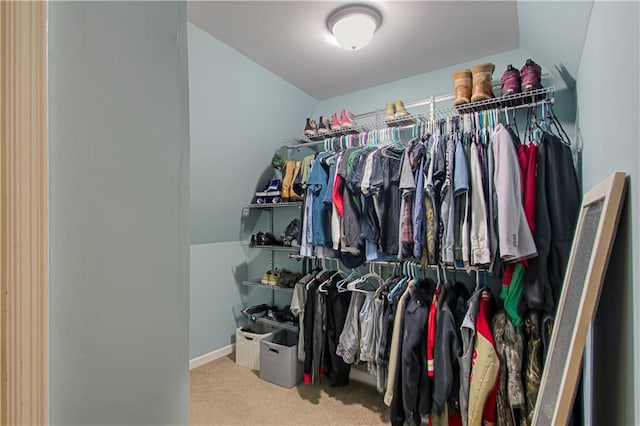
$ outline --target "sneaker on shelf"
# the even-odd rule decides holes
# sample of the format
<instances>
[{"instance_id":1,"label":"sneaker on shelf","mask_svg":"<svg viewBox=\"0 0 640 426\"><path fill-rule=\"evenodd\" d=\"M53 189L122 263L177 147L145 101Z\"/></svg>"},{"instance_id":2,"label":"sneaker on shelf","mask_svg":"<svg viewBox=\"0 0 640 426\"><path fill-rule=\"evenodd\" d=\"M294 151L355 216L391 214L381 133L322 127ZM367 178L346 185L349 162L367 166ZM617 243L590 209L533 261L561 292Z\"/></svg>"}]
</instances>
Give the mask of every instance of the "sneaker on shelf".
<instances>
[{"instance_id":1,"label":"sneaker on shelf","mask_svg":"<svg viewBox=\"0 0 640 426\"><path fill-rule=\"evenodd\" d=\"M277 285L280 275L280 269L279 271L276 267L271 273L269 277L268 285L272 285L273 286Z\"/></svg>"},{"instance_id":2,"label":"sneaker on shelf","mask_svg":"<svg viewBox=\"0 0 640 426\"><path fill-rule=\"evenodd\" d=\"M315 136L317 132L317 126L315 120L308 118L307 117L304 131L304 135L307 136Z\"/></svg>"},{"instance_id":3,"label":"sneaker on shelf","mask_svg":"<svg viewBox=\"0 0 640 426\"><path fill-rule=\"evenodd\" d=\"M256 203L259 204L272 203L276 203L280 202L281 196L281 188L282 182L278 179L272 179L264 190L256 192Z\"/></svg>"},{"instance_id":4,"label":"sneaker on shelf","mask_svg":"<svg viewBox=\"0 0 640 426\"><path fill-rule=\"evenodd\" d=\"M271 285L270 283L272 280L272 271L266 271L262 276L261 280L261 284L266 285Z\"/></svg>"},{"instance_id":5,"label":"sneaker on shelf","mask_svg":"<svg viewBox=\"0 0 640 426\"><path fill-rule=\"evenodd\" d=\"M507 67L501 78L501 82L502 96L506 96L521 92L521 79L519 70L515 68L510 64Z\"/></svg>"},{"instance_id":6,"label":"sneaker on shelf","mask_svg":"<svg viewBox=\"0 0 640 426\"><path fill-rule=\"evenodd\" d=\"M334 113L332 118L331 127L331 131L335 132L336 131L340 131L342 128L342 124L339 119L337 113Z\"/></svg>"},{"instance_id":7,"label":"sneaker on shelf","mask_svg":"<svg viewBox=\"0 0 640 426\"><path fill-rule=\"evenodd\" d=\"M387 101L384 119L386 121L390 121L395 119L395 106L394 102L389 101L388 103Z\"/></svg>"},{"instance_id":8,"label":"sneaker on shelf","mask_svg":"<svg viewBox=\"0 0 640 426\"><path fill-rule=\"evenodd\" d=\"M521 71L521 91L526 92L536 90L542 88L541 81L541 67L531 59L528 59L523 67Z\"/></svg>"},{"instance_id":9,"label":"sneaker on shelf","mask_svg":"<svg viewBox=\"0 0 640 426\"><path fill-rule=\"evenodd\" d=\"M357 125L356 121L355 123L355 118L353 114L346 110L342 110L342 119L341 126L342 130L350 130L354 129Z\"/></svg>"},{"instance_id":10,"label":"sneaker on shelf","mask_svg":"<svg viewBox=\"0 0 640 426\"><path fill-rule=\"evenodd\" d=\"M268 232L263 234L259 233L256 237L256 244L259 246L281 246L283 245L282 241L276 239L274 235L272 233Z\"/></svg>"},{"instance_id":11,"label":"sneaker on shelf","mask_svg":"<svg viewBox=\"0 0 640 426\"><path fill-rule=\"evenodd\" d=\"M320 135L327 133L331 131L331 125L328 119L329 118L323 117L325 116L320 116L317 128L317 134Z\"/></svg>"}]
</instances>

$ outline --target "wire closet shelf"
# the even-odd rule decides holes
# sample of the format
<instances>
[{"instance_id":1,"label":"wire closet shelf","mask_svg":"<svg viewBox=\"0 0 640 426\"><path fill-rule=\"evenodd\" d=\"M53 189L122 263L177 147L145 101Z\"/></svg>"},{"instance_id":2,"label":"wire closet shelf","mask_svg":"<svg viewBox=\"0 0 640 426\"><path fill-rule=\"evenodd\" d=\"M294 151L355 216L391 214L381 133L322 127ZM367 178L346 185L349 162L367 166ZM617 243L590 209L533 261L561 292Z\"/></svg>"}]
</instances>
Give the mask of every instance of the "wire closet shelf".
<instances>
[{"instance_id":1,"label":"wire closet shelf","mask_svg":"<svg viewBox=\"0 0 640 426\"><path fill-rule=\"evenodd\" d=\"M417 124L425 124L439 120L490 110L513 110L534 107L543 104L553 104L555 100L553 96L556 88L552 86L531 91L493 98L488 100L475 102L439 109L435 108L435 104L454 100L454 95L446 95L419 100L405 104L407 110L428 106L429 110L390 120L386 120L379 118L385 113L382 109L355 115L356 126L345 131L334 131L325 133L319 137L310 138L305 136L286 139L283 144L289 148L325 146L330 145L330 141L336 138L353 136L365 133L390 129L408 129L413 127Z\"/></svg>"}]
</instances>

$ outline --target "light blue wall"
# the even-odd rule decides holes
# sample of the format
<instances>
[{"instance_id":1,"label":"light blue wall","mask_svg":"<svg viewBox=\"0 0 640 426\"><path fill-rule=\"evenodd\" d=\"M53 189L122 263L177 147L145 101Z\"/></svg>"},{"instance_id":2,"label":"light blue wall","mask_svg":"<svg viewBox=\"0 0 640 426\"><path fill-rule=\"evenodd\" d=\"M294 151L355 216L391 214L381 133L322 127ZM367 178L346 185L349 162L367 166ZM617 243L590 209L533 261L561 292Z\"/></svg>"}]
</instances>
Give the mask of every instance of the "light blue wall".
<instances>
[{"instance_id":1,"label":"light blue wall","mask_svg":"<svg viewBox=\"0 0 640 426\"><path fill-rule=\"evenodd\" d=\"M188 170L187 30L186 2L50 2L48 23L50 198L50 414L51 424L74 425L188 424L189 377L188 372L189 281Z\"/></svg>"},{"instance_id":2,"label":"light blue wall","mask_svg":"<svg viewBox=\"0 0 640 426\"><path fill-rule=\"evenodd\" d=\"M191 245L191 279L190 360L235 342L235 328L246 324L246 319L241 313L242 306L271 302L271 289L250 287L242 285L242 280L258 278L267 269L268 253L263 250L249 248L237 241L232 242ZM292 292L274 290L275 303L280 306L289 305L291 300ZM279 268L287 263L292 270L296 265L286 260L286 253L279 253L277 259Z\"/></svg>"},{"instance_id":3,"label":"light blue wall","mask_svg":"<svg viewBox=\"0 0 640 426\"><path fill-rule=\"evenodd\" d=\"M192 244L235 241L239 239L239 228L229 224L236 224L242 207L251 201L256 188L267 183L273 172L270 162L274 152L282 143L283 139L303 133L306 117L315 108L316 100L250 60L194 25L189 23L189 60L191 159L191 239Z\"/></svg>"},{"instance_id":4,"label":"light blue wall","mask_svg":"<svg viewBox=\"0 0 640 426\"><path fill-rule=\"evenodd\" d=\"M594 325L594 424L607 424L628 425L640 423L640 414L637 402L640 395L640 368L637 363L640 346L640 292L639 288L640 246L640 226L637 219L640 212L639 168L640 163L638 118L640 114L639 103L639 18L638 3L594 2L577 77L578 122L583 142L583 174L584 188L588 190L615 171L625 172L630 175L627 197Z\"/></svg>"},{"instance_id":5,"label":"light blue wall","mask_svg":"<svg viewBox=\"0 0 640 426\"><path fill-rule=\"evenodd\" d=\"M586 33L588 28L590 14L594 1L526 1L518 0L518 20L520 36L520 48L529 52L563 78L568 86L573 90Z\"/></svg>"},{"instance_id":6,"label":"light blue wall","mask_svg":"<svg viewBox=\"0 0 640 426\"><path fill-rule=\"evenodd\" d=\"M242 286L242 281L259 277L269 268L268 252L244 246L252 233L269 230L269 214L254 211L243 217L241 208L251 202L255 191L265 185L275 172L271 165L272 155L285 139L302 133L306 118L316 105L316 100L253 62L194 25L189 23L189 89L191 149L191 277L190 358L194 358L233 343L236 326L243 322L237 315L242 305L270 302L270 291ZM277 236L298 212L279 212L274 219L274 230ZM277 253L276 266L300 267L281 253ZM276 304L289 305L291 295L278 293Z\"/></svg>"},{"instance_id":7,"label":"light blue wall","mask_svg":"<svg viewBox=\"0 0 640 426\"><path fill-rule=\"evenodd\" d=\"M378 109L384 110L387 101L392 101L398 99L403 100L405 103L434 96L445 95L453 92L452 73L460 69L469 68L478 63L491 62L495 64L493 80L499 80L507 65L512 63L514 67L521 68L528 58L539 60L522 49L517 49L491 56L478 59L453 66L403 79L323 101L317 105L313 115L316 119L321 115L329 115L334 112L338 112L345 108L357 114ZM542 83L546 86L554 85L559 92L565 89L563 81L553 74ZM449 108L453 103L442 102L437 104L437 108ZM573 121L573 116L569 113L568 121ZM543 63L543 72L552 71L546 69Z\"/></svg>"}]
</instances>

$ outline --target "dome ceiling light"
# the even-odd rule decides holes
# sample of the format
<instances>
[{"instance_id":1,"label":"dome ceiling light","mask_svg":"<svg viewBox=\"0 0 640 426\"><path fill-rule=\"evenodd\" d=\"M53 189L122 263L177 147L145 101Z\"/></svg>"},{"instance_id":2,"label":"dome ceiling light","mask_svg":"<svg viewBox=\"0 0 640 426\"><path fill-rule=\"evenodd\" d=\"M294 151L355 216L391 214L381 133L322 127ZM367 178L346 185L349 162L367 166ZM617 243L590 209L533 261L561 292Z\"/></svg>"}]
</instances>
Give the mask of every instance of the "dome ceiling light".
<instances>
[{"instance_id":1,"label":"dome ceiling light","mask_svg":"<svg viewBox=\"0 0 640 426\"><path fill-rule=\"evenodd\" d=\"M327 27L334 36L340 47L346 50L358 50L369 44L372 38L373 34L379 27L382 21L382 16L379 11L371 7L363 5L349 5L333 11L327 20Z\"/></svg>"}]
</instances>

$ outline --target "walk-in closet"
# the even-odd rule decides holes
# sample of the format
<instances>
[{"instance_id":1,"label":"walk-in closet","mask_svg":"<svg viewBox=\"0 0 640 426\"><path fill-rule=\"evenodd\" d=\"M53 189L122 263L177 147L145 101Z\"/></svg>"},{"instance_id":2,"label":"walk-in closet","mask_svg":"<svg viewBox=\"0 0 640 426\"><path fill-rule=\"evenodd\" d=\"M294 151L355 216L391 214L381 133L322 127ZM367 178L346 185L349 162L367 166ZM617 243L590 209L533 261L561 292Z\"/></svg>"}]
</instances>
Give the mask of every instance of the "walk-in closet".
<instances>
[{"instance_id":1,"label":"walk-in closet","mask_svg":"<svg viewBox=\"0 0 640 426\"><path fill-rule=\"evenodd\" d=\"M637 2L508 0L502 1L233 1L48 3L49 205L50 249L48 403L51 424L440 425L453 426L640 425L640 310L639 143L640 126L639 7Z\"/></svg>"}]
</instances>

